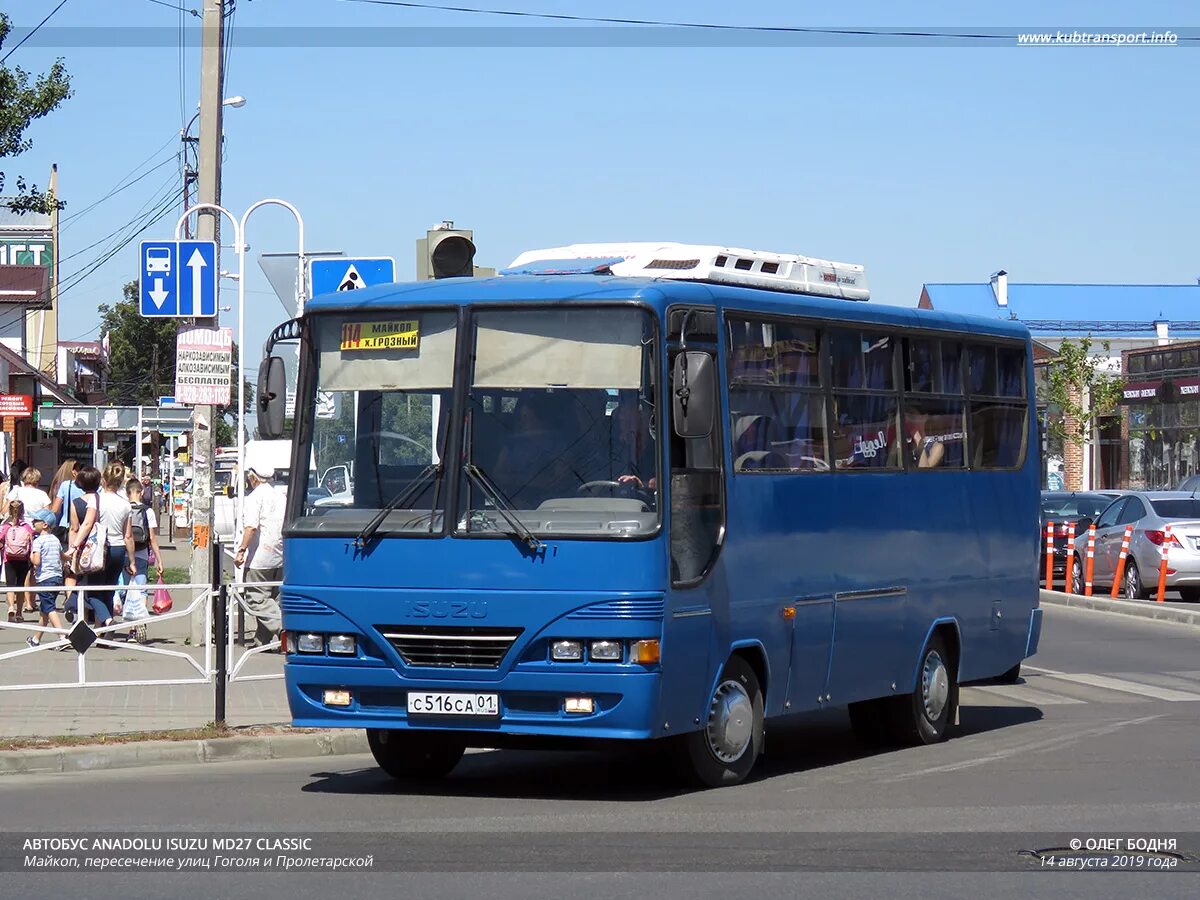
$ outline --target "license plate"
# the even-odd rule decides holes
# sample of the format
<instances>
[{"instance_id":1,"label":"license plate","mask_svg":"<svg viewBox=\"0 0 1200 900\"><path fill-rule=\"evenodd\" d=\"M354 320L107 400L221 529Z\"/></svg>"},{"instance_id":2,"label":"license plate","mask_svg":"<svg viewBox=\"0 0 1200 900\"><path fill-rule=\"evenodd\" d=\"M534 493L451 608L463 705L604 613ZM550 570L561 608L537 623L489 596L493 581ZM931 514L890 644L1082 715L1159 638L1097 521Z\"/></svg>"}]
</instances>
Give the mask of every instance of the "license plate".
<instances>
[{"instance_id":1,"label":"license plate","mask_svg":"<svg viewBox=\"0 0 1200 900\"><path fill-rule=\"evenodd\" d=\"M429 715L480 716L492 717L499 716L498 694L447 693L431 692L408 692L408 710L410 714Z\"/></svg>"}]
</instances>

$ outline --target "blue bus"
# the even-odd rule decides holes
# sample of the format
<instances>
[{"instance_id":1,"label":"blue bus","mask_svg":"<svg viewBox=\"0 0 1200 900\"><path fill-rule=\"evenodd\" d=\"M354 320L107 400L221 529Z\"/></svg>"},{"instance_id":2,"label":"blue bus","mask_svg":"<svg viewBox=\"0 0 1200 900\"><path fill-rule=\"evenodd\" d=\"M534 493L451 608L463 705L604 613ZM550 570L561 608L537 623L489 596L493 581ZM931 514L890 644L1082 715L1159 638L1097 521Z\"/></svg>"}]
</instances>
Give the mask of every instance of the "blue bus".
<instances>
[{"instance_id":1,"label":"blue bus","mask_svg":"<svg viewBox=\"0 0 1200 900\"><path fill-rule=\"evenodd\" d=\"M397 284L317 297L273 334L259 376L260 433L269 438L283 430L283 365L271 347L298 338L301 347L281 594L287 696L296 726L364 728L378 765L395 778L433 778L449 773L467 748L650 741L669 746L699 785L734 785L747 777L763 749L766 718L846 705L855 733L870 743L925 744L943 740L957 720L958 685L989 678L1014 679L1038 644L1038 465L1030 335L1022 324L869 303L861 267L790 255L718 247L639 245L578 245L523 255L500 277ZM315 470L344 465L352 483L326 499L303 480Z\"/></svg>"}]
</instances>

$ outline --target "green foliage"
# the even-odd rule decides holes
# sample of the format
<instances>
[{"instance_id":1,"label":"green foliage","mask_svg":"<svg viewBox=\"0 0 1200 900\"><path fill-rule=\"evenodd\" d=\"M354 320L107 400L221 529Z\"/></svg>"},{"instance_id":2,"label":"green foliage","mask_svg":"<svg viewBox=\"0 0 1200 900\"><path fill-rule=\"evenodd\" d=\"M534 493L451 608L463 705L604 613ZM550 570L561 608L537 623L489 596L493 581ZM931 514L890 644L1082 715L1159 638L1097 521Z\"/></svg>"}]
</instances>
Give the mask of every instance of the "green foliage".
<instances>
[{"instance_id":1,"label":"green foliage","mask_svg":"<svg viewBox=\"0 0 1200 900\"><path fill-rule=\"evenodd\" d=\"M109 337L109 398L117 404L154 406L160 396L174 394L177 323L174 319L144 318L139 313L139 285L132 281L124 284L122 300L112 305L100 304L101 332Z\"/></svg>"},{"instance_id":2,"label":"green foliage","mask_svg":"<svg viewBox=\"0 0 1200 900\"><path fill-rule=\"evenodd\" d=\"M1061 411L1060 415L1051 417L1047 429L1052 439L1082 444L1091 436L1101 417L1111 414L1121 399L1124 380L1119 374L1109 372L1105 367L1109 358L1110 344L1106 341L1100 345L1101 353L1092 353L1093 342L1090 335L1077 340L1064 339L1059 347L1057 356L1047 364L1044 390L1042 400Z\"/></svg>"},{"instance_id":3,"label":"green foliage","mask_svg":"<svg viewBox=\"0 0 1200 900\"><path fill-rule=\"evenodd\" d=\"M69 79L63 61L59 58L51 67L49 71L35 78L19 67L0 66L0 159L17 156L31 148L32 142L25 134L32 122L46 116L72 95ZM7 201L7 207L16 212L48 212L64 205L53 196L18 176L15 181L17 195ZM7 15L0 13L0 48L12 28ZM5 189L5 174L0 170L0 193Z\"/></svg>"},{"instance_id":4,"label":"green foliage","mask_svg":"<svg viewBox=\"0 0 1200 900\"><path fill-rule=\"evenodd\" d=\"M159 397L174 395L178 320L170 318L148 318L141 316L139 309L139 285L132 281L124 284L122 300L113 305L103 304L99 307L101 318L101 333L109 336L109 370L108 393L111 402L118 405L155 406ZM215 436L216 446L231 446L237 443L236 424L226 417L236 416L236 402L216 408ZM253 392L249 381L244 385L246 410L253 410ZM239 348L234 344L232 365L237 366Z\"/></svg>"}]
</instances>

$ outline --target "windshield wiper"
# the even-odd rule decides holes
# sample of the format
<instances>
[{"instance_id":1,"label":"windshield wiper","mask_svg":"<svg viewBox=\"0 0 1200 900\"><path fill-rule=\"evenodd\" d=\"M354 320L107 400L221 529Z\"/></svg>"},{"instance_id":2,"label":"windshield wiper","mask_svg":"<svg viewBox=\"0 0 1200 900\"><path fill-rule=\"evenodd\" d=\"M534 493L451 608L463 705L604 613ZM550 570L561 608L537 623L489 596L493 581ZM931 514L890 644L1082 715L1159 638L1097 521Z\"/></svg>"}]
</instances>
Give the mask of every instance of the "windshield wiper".
<instances>
[{"instance_id":1,"label":"windshield wiper","mask_svg":"<svg viewBox=\"0 0 1200 900\"><path fill-rule=\"evenodd\" d=\"M363 528L355 538L355 545L360 549L365 548L366 544L379 529L390 513L407 502L428 482L431 477L440 480L443 473L442 463L435 463L426 467L420 472L406 485L404 489L383 507Z\"/></svg>"},{"instance_id":2,"label":"windshield wiper","mask_svg":"<svg viewBox=\"0 0 1200 900\"><path fill-rule=\"evenodd\" d=\"M497 510L511 527L510 536L520 538L534 553L543 550L545 545L521 522L510 504L482 469L470 462L465 462L463 469L468 477L493 503Z\"/></svg>"}]
</instances>

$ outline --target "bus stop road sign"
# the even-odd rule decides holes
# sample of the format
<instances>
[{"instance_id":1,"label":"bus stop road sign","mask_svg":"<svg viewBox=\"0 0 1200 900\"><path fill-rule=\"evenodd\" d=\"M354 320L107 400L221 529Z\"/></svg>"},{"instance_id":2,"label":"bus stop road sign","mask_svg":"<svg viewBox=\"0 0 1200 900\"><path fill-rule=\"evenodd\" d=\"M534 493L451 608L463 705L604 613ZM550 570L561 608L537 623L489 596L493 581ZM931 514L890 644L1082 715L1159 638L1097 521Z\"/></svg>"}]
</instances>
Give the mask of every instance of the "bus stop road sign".
<instances>
[{"instance_id":1,"label":"bus stop road sign","mask_svg":"<svg viewBox=\"0 0 1200 900\"><path fill-rule=\"evenodd\" d=\"M212 317L217 315L217 296L218 274L216 270L216 243L212 241L143 241L140 248L140 314L146 317Z\"/></svg>"},{"instance_id":2,"label":"bus stop road sign","mask_svg":"<svg viewBox=\"0 0 1200 900\"><path fill-rule=\"evenodd\" d=\"M384 284L392 284L395 280L395 263L393 258L318 258L311 261L309 265L311 296L342 291L349 291Z\"/></svg>"}]
</instances>

